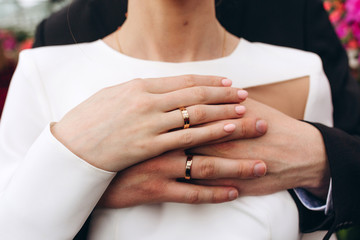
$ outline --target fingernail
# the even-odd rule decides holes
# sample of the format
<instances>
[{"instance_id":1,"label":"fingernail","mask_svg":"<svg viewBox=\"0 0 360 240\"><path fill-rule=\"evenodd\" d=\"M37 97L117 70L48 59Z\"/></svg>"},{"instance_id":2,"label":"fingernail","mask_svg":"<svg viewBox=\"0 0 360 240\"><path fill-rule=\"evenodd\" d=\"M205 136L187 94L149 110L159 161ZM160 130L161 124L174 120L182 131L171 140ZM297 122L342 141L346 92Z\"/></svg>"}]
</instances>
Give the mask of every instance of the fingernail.
<instances>
[{"instance_id":1,"label":"fingernail","mask_svg":"<svg viewBox=\"0 0 360 240\"><path fill-rule=\"evenodd\" d=\"M226 86L231 86L232 85L232 81L229 79L223 79L222 82L223 85Z\"/></svg>"},{"instance_id":2,"label":"fingernail","mask_svg":"<svg viewBox=\"0 0 360 240\"><path fill-rule=\"evenodd\" d=\"M235 124L228 124L224 126L224 130L227 132L233 132L234 131L236 127Z\"/></svg>"},{"instance_id":3,"label":"fingernail","mask_svg":"<svg viewBox=\"0 0 360 240\"><path fill-rule=\"evenodd\" d=\"M259 134L264 134L267 130L267 122L264 120L258 120L256 123L256 128L257 132L261 133Z\"/></svg>"},{"instance_id":4,"label":"fingernail","mask_svg":"<svg viewBox=\"0 0 360 240\"><path fill-rule=\"evenodd\" d=\"M244 114L246 109L245 106L239 105L241 106L236 106L235 109L236 113L241 115Z\"/></svg>"},{"instance_id":5,"label":"fingernail","mask_svg":"<svg viewBox=\"0 0 360 240\"><path fill-rule=\"evenodd\" d=\"M254 167L254 171L253 171L255 176L257 177L261 177L265 175L266 173L266 165L263 163L257 163Z\"/></svg>"},{"instance_id":6,"label":"fingernail","mask_svg":"<svg viewBox=\"0 0 360 240\"><path fill-rule=\"evenodd\" d=\"M248 92L244 90L239 90L238 93L239 98L243 100L247 98L248 96Z\"/></svg>"},{"instance_id":7,"label":"fingernail","mask_svg":"<svg viewBox=\"0 0 360 240\"><path fill-rule=\"evenodd\" d=\"M228 195L229 199L230 200L234 200L238 198L238 191L236 190L231 190Z\"/></svg>"}]
</instances>

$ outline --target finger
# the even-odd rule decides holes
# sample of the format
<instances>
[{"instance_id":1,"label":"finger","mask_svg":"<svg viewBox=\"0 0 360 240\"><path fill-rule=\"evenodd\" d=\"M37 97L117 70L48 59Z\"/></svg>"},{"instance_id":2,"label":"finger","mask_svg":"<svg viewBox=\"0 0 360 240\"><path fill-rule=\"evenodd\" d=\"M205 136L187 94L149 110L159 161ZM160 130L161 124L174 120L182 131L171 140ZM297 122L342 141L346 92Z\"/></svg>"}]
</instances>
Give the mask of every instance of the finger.
<instances>
[{"instance_id":1,"label":"finger","mask_svg":"<svg viewBox=\"0 0 360 240\"><path fill-rule=\"evenodd\" d=\"M236 126L235 131L230 135L220 139L210 142L205 145L200 146L189 149L188 148L188 152L200 155L213 156L236 159L261 159L261 149L259 149L257 141L261 139L255 138L261 136L265 133L261 133L267 128L267 123L263 120L258 120L251 118L245 118L234 120ZM261 132L258 130L256 130L256 125L261 125ZM238 125L240 119L242 125ZM260 121L260 123L255 123Z\"/></svg>"},{"instance_id":2,"label":"finger","mask_svg":"<svg viewBox=\"0 0 360 240\"><path fill-rule=\"evenodd\" d=\"M256 196L270 194L277 192L282 191L293 188L284 183L284 181L280 181L278 176L268 176L264 176L266 177L247 180L225 179L203 180L191 180L190 183L191 183L203 186L222 186L235 187L238 191L240 196Z\"/></svg>"},{"instance_id":3,"label":"finger","mask_svg":"<svg viewBox=\"0 0 360 240\"><path fill-rule=\"evenodd\" d=\"M234 119L233 122L236 126L236 130L234 132L234 137L228 139L246 139L258 137L264 135L267 129L267 122L263 120L250 117L243 117L245 118L238 119Z\"/></svg>"},{"instance_id":4,"label":"finger","mask_svg":"<svg viewBox=\"0 0 360 240\"><path fill-rule=\"evenodd\" d=\"M226 178L249 179L266 175L266 167L265 163L259 160L253 160L241 159L243 160L222 158L209 156L194 156L191 171L191 179L213 179Z\"/></svg>"},{"instance_id":5,"label":"finger","mask_svg":"<svg viewBox=\"0 0 360 240\"><path fill-rule=\"evenodd\" d=\"M193 204L208 203L218 203L230 201L235 200L238 196L238 191L233 187L205 186L201 186L185 183L177 182L173 182L168 184L167 195L162 197L163 198L158 200L161 202L173 202Z\"/></svg>"},{"instance_id":6,"label":"finger","mask_svg":"<svg viewBox=\"0 0 360 240\"><path fill-rule=\"evenodd\" d=\"M159 107L164 111L170 111L178 108L184 106L189 106L201 104L216 104L233 103L237 103L241 102L245 100L247 96L247 92L241 89L228 87L203 87L195 86L197 87L188 88L177 90L172 92L159 95Z\"/></svg>"},{"instance_id":7,"label":"finger","mask_svg":"<svg viewBox=\"0 0 360 240\"><path fill-rule=\"evenodd\" d=\"M187 113L188 111L191 126L221 120L238 118L243 116L246 110L245 107L238 104L227 104L225 105L200 105L192 106L187 108ZM165 126L170 130L171 129L182 128L184 125L184 118L181 111L178 109L168 113L166 118L162 118L160 125Z\"/></svg>"},{"instance_id":8,"label":"finger","mask_svg":"<svg viewBox=\"0 0 360 240\"><path fill-rule=\"evenodd\" d=\"M235 131L235 126L230 120L224 121L211 123L205 126L201 126L196 128L191 128L174 131L170 132L166 132L162 134L155 137L154 142L155 143L162 147L162 152L166 152L175 149L184 149L200 145L201 144L217 140L225 137L229 135Z\"/></svg>"},{"instance_id":9,"label":"finger","mask_svg":"<svg viewBox=\"0 0 360 240\"><path fill-rule=\"evenodd\" d=\"M231 80L227 79L223 77L215 76L193 75L183 75L179 76L173 76L169 77L157 78L142 79L144 82L146 90L151 93L166 93L185 88L188 88L196 86L209 86L220 87L225 86L229 87L232 83Z\"/></svg>"},{"instance_id":10,"label":"finger","mask_svg":"<svg viewBox=\"0 0 360 240\"><path fill-rule=\"evenodd\" d=\"M266 164L260 160L236 159L232 159L209 156L194 155L192 159L192 163L190 175L192 179L218 179L225 178L248 179L264 176L267 170ZM158 157L156 161L149 161L148 167L152 169L157 167L164 174L169 178L175 178L179 179L185 177L185 168L187 157L184 152L179 150L170 152Z\"/></svg>"},{"instance_id":11,"label":"finger","mask_svg":"<svg viewBox=\"0 0 360 240\"><path fill-rule=\"evenodd\" d=\"M224 143L228 142L232 140L246 139L250 139L260 137L267 133L266 132L268 127L267 122L264 120L254 118L246 117L242 117L244 118L233 119L232 122L236 126L234 131L232 134L221 139L216 140L211 143Z\"/></svg>"},{"instance_id":12,"label":"finger","mask_svg":"<svg viewBox=\"0 0 360 240\"><path fill-rule=\"evenodd\" d=\"M252 147L250 140L244 141L234 141L232 140L251 139L255 139L262 136L266 133L268 127L266 121L254 118L242 117L244 118L234 119L230 122L236 126L233 132L227 136L211 141L212 140L207 141L205 145L194 148L188 149L195 154L208 155L214 156L227 157L226 152L231 150L235 148L243 149L245 151L249 151L248 147ZM206 127L210 125L219 123L227 121L220 121L197 126ZM228 158L253 158L246 155L240 156L232 156Z\"/></svg>"}]
</instances>

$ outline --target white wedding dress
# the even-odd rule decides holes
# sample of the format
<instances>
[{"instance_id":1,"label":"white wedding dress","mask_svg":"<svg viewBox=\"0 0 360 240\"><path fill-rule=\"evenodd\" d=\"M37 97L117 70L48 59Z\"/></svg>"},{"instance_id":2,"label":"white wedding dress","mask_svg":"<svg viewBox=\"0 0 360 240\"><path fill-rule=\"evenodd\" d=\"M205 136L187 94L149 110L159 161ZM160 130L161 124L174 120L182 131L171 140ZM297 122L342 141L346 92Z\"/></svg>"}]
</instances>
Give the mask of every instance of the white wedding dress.
<instances>
[{"instance_id":1,"label":"white wedding dress","mask_svg":"<svg viewBox=\"0 0 360 240\"><path fill-rule=\"evenodd\" d=\"M239 44L232 54L226 57L207 61L180 63L168 63L135 59L116 52L100 40L91 43L34 49L22 53L19 67L14 77L5 108L0 130L0 227L0 239L69 239L74 235L93 208L114 175L91 166L74 155L53 138L49 132L48 124L53 121L58 121L65 113L100 89L136 78L161 77L188 74L197 74L225 76L233 81L233 86L244 88L279 82L306 76L310 76L310 85L304 119L332 126L332 107L329 83L322 69L321 59L314 54L292 49L259 43L251 43L242 38ZM291 240L299 239L298 214L296 205L287 190L270 195L257 197L243 197L231 202L220 204L189 205L174 203L153 204L121 209L96 209L92 216L89 239L94 240L185 240L199 239L214 240L225 239L264 240L268 239Z\"/></svg>"}]
</instances>

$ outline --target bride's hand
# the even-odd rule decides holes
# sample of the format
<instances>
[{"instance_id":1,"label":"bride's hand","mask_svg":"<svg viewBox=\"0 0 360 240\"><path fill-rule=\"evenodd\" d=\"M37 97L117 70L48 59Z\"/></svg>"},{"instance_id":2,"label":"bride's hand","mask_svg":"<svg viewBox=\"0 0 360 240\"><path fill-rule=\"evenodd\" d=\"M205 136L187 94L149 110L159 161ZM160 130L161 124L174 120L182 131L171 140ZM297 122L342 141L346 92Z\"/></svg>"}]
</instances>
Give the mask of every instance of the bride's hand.
<instances>
[{"instance_id":1,"label":"bride's hand","mask_svg":"<svg viewBox=\"0 0 360 240\"><path fill-rule=\"evenodd\" d=\"M119 171L139 162L161 154L167 151L180 148L187 148L225 137L231 134L236 128L231 119L239 118L246 110L238 104L248 96L245 91L230 87L231 81L220 77L187 75L174 77L146 79L137 79L118 85L101 90L66 114L59 122L52 125L51 130L53 135L72 152L91 164L102 169L110 171ZM188 129L181 129L184 125L184 120L179 108L183 106L187 107L192 127Z\"/></svg>"}]
</instances>

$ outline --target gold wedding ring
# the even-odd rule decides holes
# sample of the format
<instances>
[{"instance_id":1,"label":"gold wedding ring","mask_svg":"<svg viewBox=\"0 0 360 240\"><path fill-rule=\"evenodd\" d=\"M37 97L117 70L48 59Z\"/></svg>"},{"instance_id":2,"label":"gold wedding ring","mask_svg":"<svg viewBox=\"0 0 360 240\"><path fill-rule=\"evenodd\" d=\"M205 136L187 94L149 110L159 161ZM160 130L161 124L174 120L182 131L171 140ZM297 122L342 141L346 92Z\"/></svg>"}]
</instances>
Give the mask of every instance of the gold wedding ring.
<instances>
[{"instance_id":1,"label":"gold wedding ring","mask_svg":"<svg viewBox=\"0 0 360 240\"><path fill-rule=\"evenodd\" d=\"M190 121L189 114L186 108L184 107L180 107L179 109L181 112L184 120L184 124L183 128L186 129L190 127Z\"/></svg>"},{"instance_id":2,"label":"gold wedding ring","mask_svg":"<svg viewBox=\"0 0 360 240\"><path fill-rule=\"evenodd\" d=\"M191 170L193 159L193 155L187 155L187 158L185 168L185 178L186 180L190 180L191 178Z\"/></svg>"}]
</instances>

